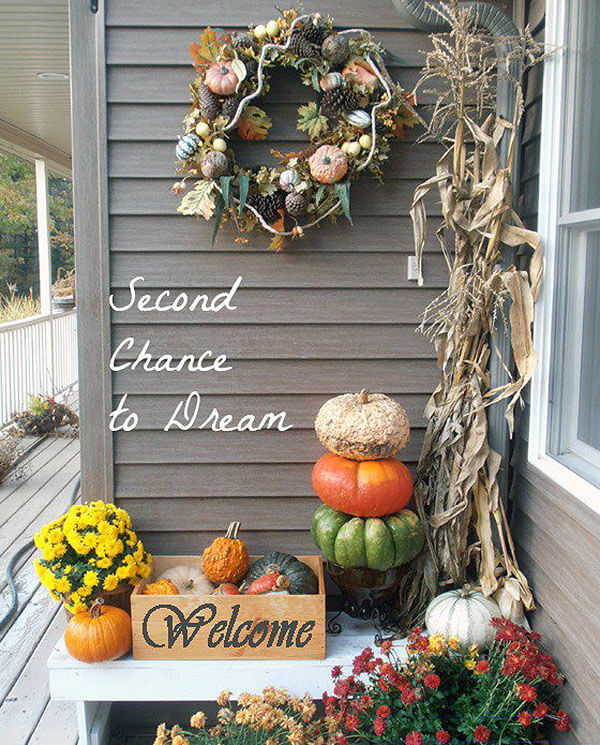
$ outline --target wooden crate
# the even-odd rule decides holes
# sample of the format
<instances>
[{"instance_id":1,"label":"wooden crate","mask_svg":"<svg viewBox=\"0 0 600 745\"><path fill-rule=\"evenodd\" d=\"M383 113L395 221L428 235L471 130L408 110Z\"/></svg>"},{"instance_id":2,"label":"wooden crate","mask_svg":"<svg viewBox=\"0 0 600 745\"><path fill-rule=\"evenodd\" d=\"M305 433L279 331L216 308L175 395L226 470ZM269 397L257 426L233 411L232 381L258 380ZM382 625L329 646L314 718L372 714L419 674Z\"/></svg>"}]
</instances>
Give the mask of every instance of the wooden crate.
<instances>
[{"instance_id":1,"label":"wooden crate","mask_svg":"<svg viewBox=\"0 0 600 745\"><path fill-rule=\"evenodd\" d=\"M199 562L198 556L154 556L152 576L136 586L131 597L133 641L133 656L137 659L187 659L191 660L212 659L324 659L326 654L325 613L325 593L322 560L320 556L298 556L300 560L309 565L317 575L319 582L319 593L314 595L286 595L240 596L208 595L197 596L147 595L141 594L146 583L159 577L167 570L178 565ZM251 556L251 562L261 557Z\"/></svg>"}]
</instances>

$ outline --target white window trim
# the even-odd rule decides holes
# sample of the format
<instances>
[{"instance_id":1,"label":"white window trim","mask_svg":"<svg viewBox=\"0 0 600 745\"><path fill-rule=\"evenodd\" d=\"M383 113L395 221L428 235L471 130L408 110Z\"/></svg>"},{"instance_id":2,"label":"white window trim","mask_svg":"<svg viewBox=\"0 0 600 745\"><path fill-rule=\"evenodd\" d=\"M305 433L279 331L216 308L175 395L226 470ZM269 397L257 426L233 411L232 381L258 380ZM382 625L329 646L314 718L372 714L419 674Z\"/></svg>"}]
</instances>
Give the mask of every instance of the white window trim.
<instances>
[{"instance_id":1,"label":"white window trim","mask_svg":"<svg viewBox=\"0 0 600 745\"><path fill-rule=\"evenodd\" d=\"M553 333L553 301L555 286L555 263L561 199L562 141L568 36L570 3L560 0L546 0L545 42L557 51L544 62L544 75L540 153L538 228L541 235L545 254L545 275L541 292L535 308L534 341L538 362L532 383L531 394L528 457L529 463L594 511L600 513L600 489L561 463L547 452L549 417L550 369ZM598 218L598 210L590 210L580 214L591 220Z\"/></svg>"}]
</instances>

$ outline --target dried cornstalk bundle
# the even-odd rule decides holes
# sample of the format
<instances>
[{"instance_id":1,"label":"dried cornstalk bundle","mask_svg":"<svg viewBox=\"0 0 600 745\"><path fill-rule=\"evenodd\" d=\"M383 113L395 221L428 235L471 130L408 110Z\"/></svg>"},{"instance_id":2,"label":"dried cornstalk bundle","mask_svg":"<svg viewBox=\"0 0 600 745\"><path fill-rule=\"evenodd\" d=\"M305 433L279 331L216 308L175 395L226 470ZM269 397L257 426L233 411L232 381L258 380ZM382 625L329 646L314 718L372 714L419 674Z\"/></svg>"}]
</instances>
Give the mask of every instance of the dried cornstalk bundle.
<instances>
[{"instance_id":1,"label":"dried cornstalk bundle","mask_svg":"<svg viewBox=\"0 0 600 745\"><path fill-rule=\"evenodd\" d=\"M543 50L526 30L516 38L493 39L478 29L475 15L454 5L443 4L440 11L450 26L450 32L431 35L433 49L427 56L420 85L438 80L436 102L426 136L446 145L433 177L417 187L411 210L419 268L426 235L425 196L437 188L444 216L438 234L449 269L448 289L426 309L421 330L434 340L441 377L424 413L428 423L417 475L416 498L420 515L427 528L429 551L406 577L400 592L407 625L418 620L428 600L444 586L460 585L475 575L484 594L493 595L509 582L511 597L528 609L533 608L533 597L518 564L496 478L502 459L489 446L486 407L505 399L508 433L513 434L514 410L536 364L531 329L534 302L542 279L542 251L538 233L526 230L513 208L512 180L514 149L523 107L521 79L525 69L543 59ZM501 360L510 379L493 390L490 380L490 360L501 353L491 337L498 324L504 324L510 339L512 360ZM493 111L499 74L510 78L510 89L514 97L514 118L508 122ZM529 272L520 271L505 258L509 248L525 244L531 248ZM494 527L499 538L499 548L493 542ZM452 247L443 239L453 234Z\"/></svg>"}]
</instances>

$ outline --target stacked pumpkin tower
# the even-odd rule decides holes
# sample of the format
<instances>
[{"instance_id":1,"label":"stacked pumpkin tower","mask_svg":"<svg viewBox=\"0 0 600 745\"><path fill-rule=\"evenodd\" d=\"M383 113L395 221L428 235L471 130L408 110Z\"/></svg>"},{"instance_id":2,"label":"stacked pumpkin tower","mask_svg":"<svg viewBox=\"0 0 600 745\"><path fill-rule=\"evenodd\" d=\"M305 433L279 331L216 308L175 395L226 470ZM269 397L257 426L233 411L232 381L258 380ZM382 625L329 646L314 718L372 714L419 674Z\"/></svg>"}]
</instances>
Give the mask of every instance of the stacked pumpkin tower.
<instances>
[{"instance_id":1,"label":"stacked pumpkin tower","mask_svg":"<svg viewBox=\"0 0 600 745\"><path fill-rule=\"evenodd\" d=\"M328 561L330 573L336 582L341 570L368 569L376 587L378 573L388 573L416 557L424 547L424 533L419 519L415 513L405 508L413 493L413 482L407 467L395 456L408 442L410 434L408 417L402 406L384 394L372 394L364 390L357 394L345 394L329 400L321 408L315 420L315 430L320 441L329 451L318 460L312 471L312 486L323 504L318 507L313 517L311 530L314 540Z\"/></svg>"}]
</instances>

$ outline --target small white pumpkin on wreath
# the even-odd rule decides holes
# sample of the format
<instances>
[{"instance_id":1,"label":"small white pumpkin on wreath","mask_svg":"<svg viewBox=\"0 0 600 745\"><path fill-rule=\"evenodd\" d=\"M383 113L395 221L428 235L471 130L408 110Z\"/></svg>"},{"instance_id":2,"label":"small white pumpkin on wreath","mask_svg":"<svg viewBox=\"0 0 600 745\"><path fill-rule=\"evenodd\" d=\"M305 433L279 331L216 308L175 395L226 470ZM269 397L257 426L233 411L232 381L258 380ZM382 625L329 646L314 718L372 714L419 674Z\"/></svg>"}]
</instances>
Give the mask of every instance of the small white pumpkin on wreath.
<instances>
[{"instance_id":1,"label":"small white pumpkin on wreath","mask_svg":"<svg viewBox=\"0 0 600 745\"><path fill-rule=\"evenodd\" d=\"M215 220L213 243L224 218L233 219L242 234L260 227L272 234L271 248L281 249L284 237L299 237L326 218L335 219L342 213L352 222L350 208L350 186L366 168L381 181L383 164L389 155L391 137L401 137L405 127L414 126L419 119L413 108L415 94L407 94L392 80L382 60L383 50L368 32L360 28L334 32L332 19L315 14L297 16L296 10L285 10L279 18L244 32L218 35L208 27L190 48L197 74L191 89L192 108L184 120L185 132L177 143L176 154L182 179L172 187L177 195L187 189L186 177L194 180L193 187L185 192L177 211ZM298 129L307 133L311 144L306 150L287 154L272 151L279 161L275 166L257 164L249 168L238 163L231 138L234 128L243 140L265 140L273 122L256 101L268 92L270 74L276 66L297 69L302 82L319 94L319 100L299 106Z\"/></svg>"}]
</instances>

